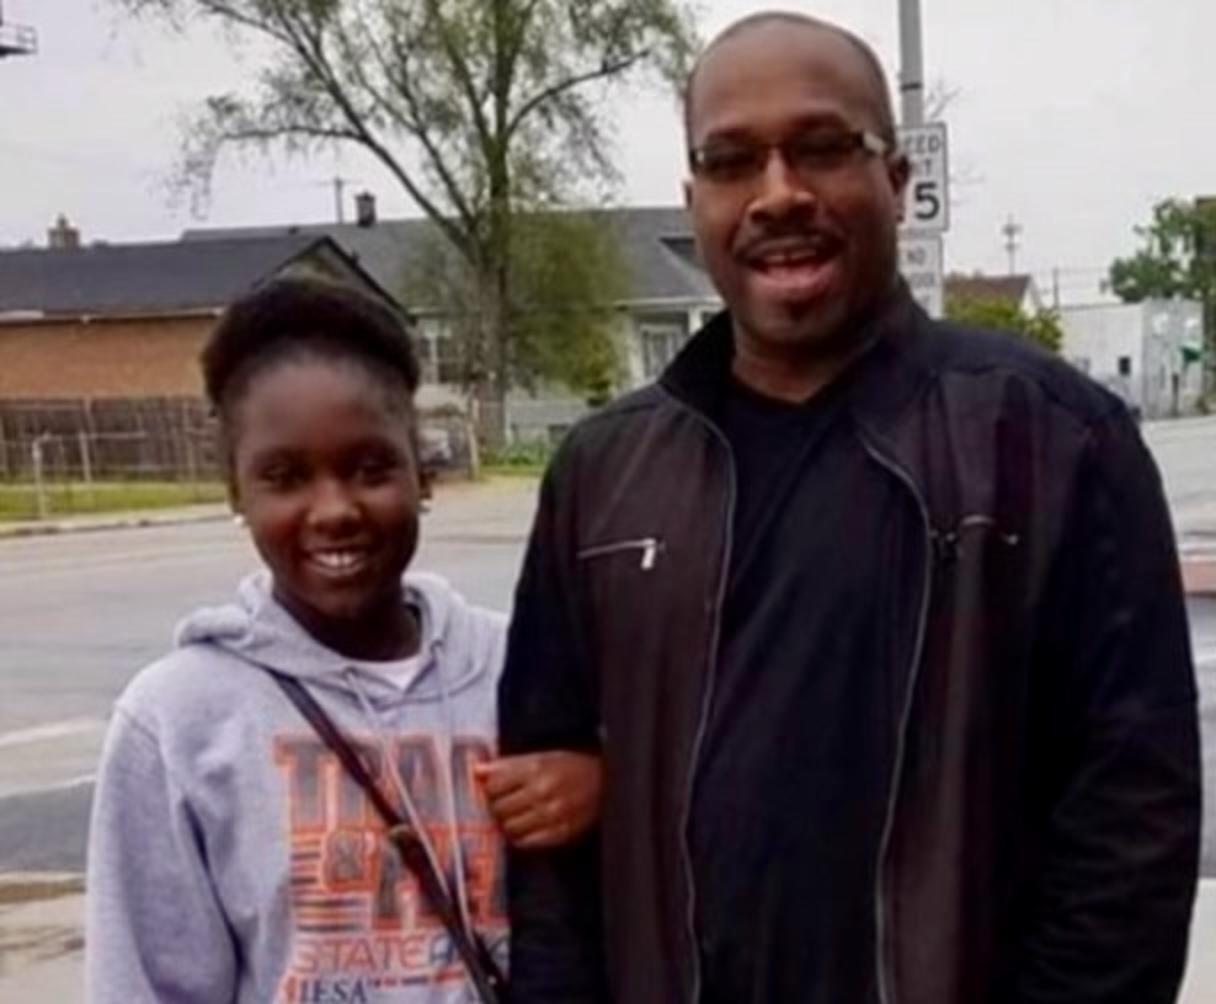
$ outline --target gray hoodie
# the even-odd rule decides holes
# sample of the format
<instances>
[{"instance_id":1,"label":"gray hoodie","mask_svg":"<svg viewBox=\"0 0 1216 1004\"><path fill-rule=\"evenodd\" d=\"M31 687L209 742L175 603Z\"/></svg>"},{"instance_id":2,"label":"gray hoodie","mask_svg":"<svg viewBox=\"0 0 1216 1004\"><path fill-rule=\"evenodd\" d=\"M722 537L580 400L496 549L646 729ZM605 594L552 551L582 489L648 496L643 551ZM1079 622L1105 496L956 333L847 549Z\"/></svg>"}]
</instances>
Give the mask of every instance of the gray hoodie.
<instances>
[{"instance_id":1,"label":"gray hoodie","mask_svg":"<svg viewBox=\"0 0 1216 1004\"><path fill-rule=\"evenodd\" d=\"M419 672L403 688L320 645L275 601L265 573L246 579L233 605L198 612L181 626L176 651L137 674L117 703L103 755L90 833L86 946L88 999L96 1004L271 1002L398 1002L440 1004L475 999L443 928L420 899L416 882L401 868L368 801L261 666L300 677L347 736L395 771L381 775L390 793L409 802L473 924L500 957L505 955L506 923L500 838L474 782L472 767L495 753L495 696L506 628L502 616L469 606L439 578L407 576L407 594L424 613Z\"/></svg>"}]
</instances>

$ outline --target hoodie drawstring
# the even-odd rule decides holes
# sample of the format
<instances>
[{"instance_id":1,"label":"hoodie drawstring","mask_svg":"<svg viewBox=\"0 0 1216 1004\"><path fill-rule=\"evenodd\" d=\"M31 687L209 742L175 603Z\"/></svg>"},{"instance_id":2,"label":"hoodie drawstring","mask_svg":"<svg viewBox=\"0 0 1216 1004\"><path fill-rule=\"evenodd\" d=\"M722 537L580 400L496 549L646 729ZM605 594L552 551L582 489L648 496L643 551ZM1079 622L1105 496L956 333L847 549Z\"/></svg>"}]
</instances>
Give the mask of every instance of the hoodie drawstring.
<instances>
[{"instance_id":1,"label":"hoodie drawstring","mask_svg":"<svg viewBox=\"0 0 1216 1004\"><path fill-rule=\"evenodd\" d=\"M454 747L455 719L448 680L442 669L442 659L436 658L435 671L439 681L444 718L448 780L445 796L445 807L453 840L453 864L457 889L457 902L465 929L471 937L474 933L468 905L467 874L457 812L455 804Z\"/></svg>"},{"instance_id":2,"label":"hoodie drawstring","mask_svg":"<svg viewBox=\"0 0 1216 1004\"><path fill-rule=\"evenodd\" d=\"M452 844L456 902L465 929L471 936L473 929L468 908L467 886L463 849L454 797L453 746L454 715L448 683L442 671L441 660L436 659L434 669L439 679L445 723L445 755L443 759L447 776L447 784L442 786L444 807ZM414 801L398 770L393 767L392 750L387 727L382 716L373 705L356 669L346 668L344 674L376 736L390 778L411 824L416 832L433 867L446 886L450 886L452 878L443 868L428 831L423 825ZM448 887L448 895L454 891Z\"/></svg>"}]
</instances>

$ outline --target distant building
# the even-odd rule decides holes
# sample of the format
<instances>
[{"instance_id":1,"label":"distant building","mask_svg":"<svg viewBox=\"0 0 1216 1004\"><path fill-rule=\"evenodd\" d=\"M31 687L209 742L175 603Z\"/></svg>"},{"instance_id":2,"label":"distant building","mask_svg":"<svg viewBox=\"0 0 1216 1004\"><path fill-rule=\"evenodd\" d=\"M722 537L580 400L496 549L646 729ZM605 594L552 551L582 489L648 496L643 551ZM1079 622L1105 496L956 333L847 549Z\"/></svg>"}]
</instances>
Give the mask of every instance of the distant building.
<instances>
[{"instance_id":1,"label":"distant building","mask_svg":"<svg viewBox=\"0 0 1216 1004\"><path fill-rule=\"evenodd\" d=\"M619 305L628 325L629 343L626 348L630 382L637 385L657 375L684 339L699 326L704 316L720 309L722 303L697 258L692 231L685 211L677 206L588 211L614 229L628 273L630 296ZM203 228L184 231L182 241L191 242L288 235L331 237L387 289L399 290L421 255L431 253L437 236L434 224L425 219L377 220L374 204L364 192L361 196L360 223L237 228ZM428 382L441 385L452 384L454 375L448 366L451 354L440 342L447 336L442 316L424 302L410 305L419 320L420 335L426 342Z\"/></svg>"},{"instance_id":2,"label":"distant building","mask_svg":"<svg viewBox=\"0 0 1216 1004\"><path fill-rule=\"evenodd\" d=\"M1166 418L1196 413L1202 393L1203 313L1201 303L1183 300L1152 300L1137 304L1121 304L1063 308L1060 313L1064 335L1061 352L1070 362L1136 407L1145 418Z\"/></svg>"},{"instance_id":3,"label":"distant building","mask_svg":"<svg viewBox=\"0 0 1216 1004\"><path fill-rule=\"evenodd\" d=\"M721 300L698 259L689 220L682 207L657 207L588 211L614 230L628 275L630 294L619 306L627 388L638 386L655 379L688 338L709 317L721 309ZM437 234L433 223L425 219L378 220L374 203L366 193L360 195L358 223L187 230L181 239L188 244L283 236L332 238L386 289L400 292L421 255L433 253ZM424 407L462 402L459 352L450 331L451 319L424 301L410 303L422 347L424 384L418 399ZM585 402L560 389L548 388L531 394L516 390L508 400L507 429L513 439L557 438L588 408Z\"/></svg>"},{"instance_id":4,"label":"distant building","mask_svg":"<svg viewBox=\"0 0 1216 1004\"><path fill-rule=\"evenodd\" d=\"M948 304L951 299L974 301L991 301L1008 302L1018 306L1025 314L1033 314L1044 308L1044 304L1033 278L1026 274L999 276L951 274L945 278L945 295Z\"/></svg>"},{"instance_id":5,"label":"distant building","mask_svg":"<svg viewBox=\"0 0 1216 1004\"><path fill-rule=\"evenodd\" d=\"M336 243L326 237L288 236L188 244L177 242L81 246L76 229L61 219L50 232L50 248L0 251L0 400L202 396L196 357L222 309L246 291L279 276L309 275L349 282L397 306L396 301Z\"/></svg>"}]
</instances>

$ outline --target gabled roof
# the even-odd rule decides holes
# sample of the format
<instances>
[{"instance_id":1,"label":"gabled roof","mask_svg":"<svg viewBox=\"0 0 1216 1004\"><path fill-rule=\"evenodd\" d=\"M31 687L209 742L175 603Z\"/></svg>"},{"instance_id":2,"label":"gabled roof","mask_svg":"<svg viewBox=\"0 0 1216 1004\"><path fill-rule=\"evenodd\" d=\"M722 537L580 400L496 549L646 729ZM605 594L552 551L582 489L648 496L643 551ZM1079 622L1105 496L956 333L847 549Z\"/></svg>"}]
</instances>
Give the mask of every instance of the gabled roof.
<instances>
[{"instance_id":1,"label":"gabled roof","mask_svg":"<svg viewBox=\"0 0 1216 1004\"><path fill-rule=\"evenodd\" d=\"M946 276L945 283L946 296L966 300L995 301L1006 301L1021 306L1025 301L1028 293L1031 289L1031 276L1025 275L991 276L977 275L971 276L954 274Z\"/></svg>"},{"instance_id":2,"label":"gabled roof","mask_svg":"<svg viewBox=\"0 0 1216 1004\"><path fill-rule=\"evenodd\" d=\"M638 301L717 301L717 293L696 258L690 224L684 209L674 207L630 208L586 211L615 228L631 280L632 299ZM181 237L185 244L278 236L328 236L339 243L388 290L399 291L417 255L426 254L434 247L435 225L427 219L382 220L367 228L351 224L314 224L289 226L186 230Z\"/></svg>"},{"instance_id":3,"label":"gabled roof","mask_svg":"<svg viewBox=\"0 0 1216 1004\"><path fill-rule=\"evenodd\" d=\"M237 297L307 256L335 256L380 295L388 295L334 242L318 236L295 235L190 243L176 242L98 245L69 249L25 249L0 252L0 314L29 312L48 315L173 313L224 308Z\"/></svg>"}]
</instances>

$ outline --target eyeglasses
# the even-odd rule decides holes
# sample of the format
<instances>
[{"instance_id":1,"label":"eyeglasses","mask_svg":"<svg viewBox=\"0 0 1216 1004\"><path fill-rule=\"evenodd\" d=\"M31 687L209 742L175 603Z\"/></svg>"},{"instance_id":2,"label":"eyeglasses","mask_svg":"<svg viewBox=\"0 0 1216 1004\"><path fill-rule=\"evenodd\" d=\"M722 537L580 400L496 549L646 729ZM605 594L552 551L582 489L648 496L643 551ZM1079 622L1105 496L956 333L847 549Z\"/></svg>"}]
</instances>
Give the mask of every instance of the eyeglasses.
<instances>
[{"instance_id":1,"label":"eyeglasses","mask_svg":"<svg viewBox=\"0 0 1216 1004\"><path fill-rule=\"evenodd\" d=\"M892 150L892 145L875 134L865 130L817 130L799 134L779 143L767 143L729 140L715 141L689 150L689 166L694 175L713 184L728 185L753 181L766 170L772 150L778 151L785 162L800 178L809 180L844 167L860 153L871 156L886 157Z\"/></svg>"}]
</instances>

